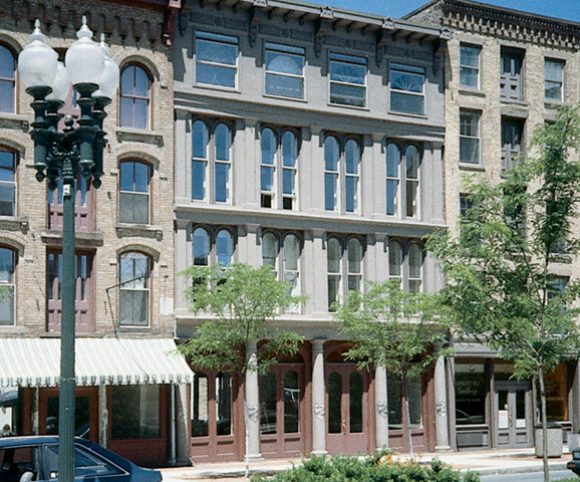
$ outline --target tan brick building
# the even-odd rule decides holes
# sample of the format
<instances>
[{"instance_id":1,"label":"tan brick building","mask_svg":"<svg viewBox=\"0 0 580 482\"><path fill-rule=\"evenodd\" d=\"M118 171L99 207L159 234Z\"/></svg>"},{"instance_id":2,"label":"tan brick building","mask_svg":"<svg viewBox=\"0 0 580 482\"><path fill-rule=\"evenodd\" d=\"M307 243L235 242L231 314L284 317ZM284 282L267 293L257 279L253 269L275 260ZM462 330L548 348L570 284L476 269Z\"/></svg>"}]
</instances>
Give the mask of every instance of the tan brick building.
<instances>
[{"instance_id":1,"label":"tan brick building","mask_svg":"<svg viewBox=\"0 0 580 482\"><path fill-rule=\"evenodd\" d=\"M462 194L462 178L467 175L479 175L498 180L505 169L509 169L526 150L529 138L537 126L554 118L556 108L563 103L578 104L580 86L578 82L580 24L492 6L466 0L435 0L406 16L410 20L448 27L454 31L454 37L447 42L445 70L445 121L446 125L444 162L446 223L452 231L457 231L459 212L469 208L469 202ZM482 346L471 344L458 344L456 358L449 361L449 415L452 446L458 449L529 446L533 444L532 426L537 422L536 406L536 391L532 381L516 382L508 379L513 368ZM566 430L578 430L580 407L580 371L575 360L560 366L549 378L548 402L549 420L561 423ZM574 275L577 265L561 264L558 273L563 280Z\"/></svg>"},{"instance_id":2,"label":"tan brick building","mask_svg":"<svg viewBox=\"0 0 580 482\"><path fill-rule=\"evenodd\" d=\"M57 424L60 312L60 249L62 241L62 206L58 188L53 193L34 179L33 146L29 133L33 116L29 98L16 72L16 59L28 41L36 18L50 45L62 58L85 14L96 39L103 33L113 59L120 67L121 85L109 108L104 125L109 143L105 150L103 184L98 190L78 178L76 199L77 311L77 432L137 461L149 464L162 464L176 459L175 428L167 422L173 419L173 384L188 382L189 370L182 360L167 354L175 347L173 313L174 285L173 182L173 72L171 45L177 2L153 0L133 1L98 0L78 2L5 0L0 7L0 284L8 294L0 303L0 375L1 423L8 423L16 434L51 433ZM62 111L78 114L72 95Z\"/></svg>"}]
</instances>

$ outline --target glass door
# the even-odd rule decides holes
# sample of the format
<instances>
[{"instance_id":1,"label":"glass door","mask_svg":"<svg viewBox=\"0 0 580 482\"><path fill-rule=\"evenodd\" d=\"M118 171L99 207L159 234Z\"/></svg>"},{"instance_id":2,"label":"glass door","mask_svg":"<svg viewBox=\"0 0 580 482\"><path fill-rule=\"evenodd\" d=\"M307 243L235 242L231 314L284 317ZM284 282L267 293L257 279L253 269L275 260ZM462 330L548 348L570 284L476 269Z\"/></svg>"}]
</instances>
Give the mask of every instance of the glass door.
<instances>
[{"instance_id":1,"label":"glass door","mask_svg":"<svg viewBox=\"0 0 580 482\"><path fill-rule=\"evenodd\" d=\"M531 407L531 388L529 382L495 382L495 414L496 438L496 447L501 448L506 448L529 447L531 443L532 414Z\"/></svg>"}]
</instances>

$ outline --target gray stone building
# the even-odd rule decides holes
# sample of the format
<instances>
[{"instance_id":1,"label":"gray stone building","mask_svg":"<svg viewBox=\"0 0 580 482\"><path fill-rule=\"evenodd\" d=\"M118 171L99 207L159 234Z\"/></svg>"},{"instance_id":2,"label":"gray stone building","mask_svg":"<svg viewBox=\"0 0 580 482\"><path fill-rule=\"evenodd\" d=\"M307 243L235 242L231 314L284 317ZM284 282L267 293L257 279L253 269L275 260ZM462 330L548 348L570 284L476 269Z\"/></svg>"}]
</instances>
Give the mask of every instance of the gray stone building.
<instances>
[{"instance_id":1,"label":"gray stone building","mask_svg":"<svg viewBox=\"0 0 580 482\"><path fill-rule=\"evenodd\" d=\"M579 24L464 0L434 0L408 15L406 19L452 29L455 35L446 45L445 80L445 218L450 230L457 232L459 214L469 207L469 202L462 193L462 178L466 175L479 175L497 179L518 160L518 155L526 151L527 142L536 126L554 119L556 108L563 103L577 104L579 99L578 70L578 51L580 28ZM533 445L533 426L537 422L536 391L533 380L518 382L509 379L514 368L480 345L463 343L456 345L456 358L449 361L449 415L452 447L459 449L525 447ZM575 360L560 365L550 376L547 383L548 419L559 423L567 430L578 431L580 408L580 371ZM557 272L563 283L577 271L577 262L558 265Z\"/></svg>"},{"instance_id":2,"label":"gray stone building","mask_svg":"<svg viewBox=\"0 0 580 482\"><path fill-rule=\"evenodd\" d=\"M105 126L109 142L104 154L104 173L100 190L79 179L76 197L77 294L76 299L77 391L76 432L140 463L159 465L176 460L174 413L174 385L191 382L191 372L183 360L168 354L175 349L173 305L174 293L173 168L173 69L170 45L176 2L142 1L129 2L96 0L82 2L5 0L0 3L0 283L3 295L0 301L0 424L9 424L14 434L53 433L57 429L58 403L62 205L59 189L49 193L45 183L37 183L33 166L33 145L29 133L33 112L15 66L19 54L27 43L36 18L49 43L61 57L74 40L84 14L96 40L103 32L121 72L121 85L109 108ZM71 95L62 111L75 115L79 112Z\"/></svg>"},{"instance_id":3,"label":"gray stone building","mask_svg":"<svg viewBox=\"0 0 580 482\"><path fill-rule=\"evenodd\" d=\"M445 44L452 37L448 29L284 0L185 0L177 22L174 54L175 156L175 251L176 273L192 265L238 261L257 266L269 263L281 278L293 280L295 293L308 296L308 301L280 316L279 323L300 333L307 339L296 358L279 362L265 378L249 375L245 381L236 373L196 372L190 394L182 390L182 400L191 399L188 453L193 461L240 460L245 453L242 384L248 392L250 418L248 445L250 457L285 457L305 453L358 453L387 445L400 450L409 449L408 427L416 450L432 450L449 446L447 415L444 409L435 417L435 406L446 407L445 365L442 361L420 380L405 387L383 370L364 374L341 356L349 341L342 339L332 318L332 304L343 299L349 289L364 289L364 282L398 278L407 290L433 292L443 283L434 260L425 255L421 237L444 225L443 163ZM176 336L186 341L205 317L189 313L185 280L177 275L175 293ZM404 393L409 393L410 417L403 411Z\"/></svg>"}]
</instances>

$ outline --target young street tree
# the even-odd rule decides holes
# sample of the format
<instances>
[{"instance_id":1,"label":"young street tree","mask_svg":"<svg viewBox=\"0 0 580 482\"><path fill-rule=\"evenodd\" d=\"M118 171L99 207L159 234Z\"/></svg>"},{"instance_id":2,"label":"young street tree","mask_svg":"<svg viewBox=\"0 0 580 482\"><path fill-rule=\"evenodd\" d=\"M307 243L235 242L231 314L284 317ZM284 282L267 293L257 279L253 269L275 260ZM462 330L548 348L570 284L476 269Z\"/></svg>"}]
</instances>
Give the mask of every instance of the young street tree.
<instances>
[{"instance_id":1,"label":"young street tree","mask_svg":"<svg viewBox=\"0 0 580 482\"><path fill-rule=\"evenodd\" d=\"M580 247L579 226L577 222L580 187L580 165L577 160L580 135L580 119L577 109L567 107L560 110L556 122L542 126L534 133L530 148L538 156L528 158L503 176L497 184L485 179L472 180L467 190L471 206L461 220L458 236L442 232L428 241L428 248L439 260L446 276L447 286L441 293L442 313L461 334L487 344L503 358L514 363L514 376L520 379L536 376L539 383L543 437L544 477L549 480L547 460L547 421L545 375L569 357L577 355L580 345L580 328L577 321L580 286L578 280L558 277L558 263L577 263Z\"/></svg>"},{"instance_id":2,"label":"young street tree","mask_svg":"<svg viewBox=\"0 0 580 482\"><path fill-rule=\"evenodd\" d=\"M199 369L265 374L278 357L291 356L297 353L303 338L295 332L282 330L273 326L273 322L283 309L289 308L303 302L305 298L291 295L291 283L277 280L270 266L255 268L243 263L233 263L225 269L218 264L207 267L192 267L181 273L192 281L186 294L191 303L192 312L205 312L210 319L199 327L195 336L180 346L180 350ZM248 431L248 407L247 390L244 390L244 407L246 426ZM247 350L248 345L262 341L254 354ZM248 442L246 438L246 452L248 449Z\"/></svg>"},{"instance_id":3,"label":"young street tree","mask_svg":"<svg viewBox=\"0 0 580 482\"><path fill-rule=\"evenodd\" d=\"M431 366L439 356L447 356L450 350L445 346L447 330L433 322L432 299L428 294L403 292L397 279L380 283L372 283L364 294L354 290L350 292L344 304L338 307L335 317L340 323L340 330L353 345L345 354L349 360L355 361L362 371L377 367L383 367L390 373L400 377L402 394L405 400L405 412L408 422L410 418L408 395L408 381L419 378L423 372ZM413 450L410 426L408 434L411 454Z\"/></svg>"}]
</instances>

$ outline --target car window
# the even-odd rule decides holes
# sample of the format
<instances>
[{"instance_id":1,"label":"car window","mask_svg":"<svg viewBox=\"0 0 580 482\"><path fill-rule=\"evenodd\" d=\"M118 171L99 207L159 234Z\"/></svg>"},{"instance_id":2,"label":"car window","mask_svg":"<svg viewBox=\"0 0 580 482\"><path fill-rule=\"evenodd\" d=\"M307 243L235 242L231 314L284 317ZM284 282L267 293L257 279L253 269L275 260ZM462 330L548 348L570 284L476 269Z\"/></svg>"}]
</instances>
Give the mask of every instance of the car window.
<instances>
[{"instance_id":1,"label":"car window","mask_svg":"<svg viewBox=\"0 0 580 482\"><path fill-rule=\"evenodd\" d=\"M125 473L120 468L83 447L75 446L75 477L87 478L92 477L99 477L107 475L116 475ZM58 445L50 445L46 447L46 465L48 468L50 480L58 480Z\"/></svg>"},{"instance_id":2,"label":"car window","mask_svg":"<svg viewBox=\"0 0 580 482\"><path fill-rule=\"evenodd\" d=\"M28 471L32 474L32 480L36 480L38 473L38 451L36 447L14 447L12 448L0 449L0 481L5 482L19 482L22 476Z\"/></svg>"}]
</instances>

